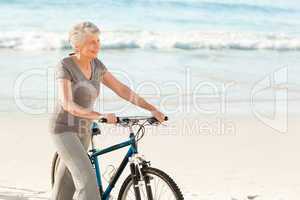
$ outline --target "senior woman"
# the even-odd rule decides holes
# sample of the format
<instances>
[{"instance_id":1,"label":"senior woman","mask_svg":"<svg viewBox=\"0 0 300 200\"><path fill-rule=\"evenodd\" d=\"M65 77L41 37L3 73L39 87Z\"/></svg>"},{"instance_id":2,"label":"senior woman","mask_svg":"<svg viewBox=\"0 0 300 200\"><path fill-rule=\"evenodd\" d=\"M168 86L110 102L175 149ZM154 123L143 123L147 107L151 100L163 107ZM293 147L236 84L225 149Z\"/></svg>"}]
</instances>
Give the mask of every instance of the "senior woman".
<instances>
[{"instance_id":1,"label":"senior woman","mask_svg":"<svg viewBox=\"0 0 300 200\"><path fill-rule=\"evenodd\" d=\"M91 122L103 117L106 118L108 123L116 123L117 120L115 114L111 113L106 114L93 111L93 107L96 98L99 94L99 86L101 82L112 90L118 95L124 99L134 104L151 112L154 117L161 122L164 120L164 114L152 105L139 96L128 87L115 78L101 61L97 57L100 47L100 43L99 36L100 32L97 26L90 22L83 22L75 25L69 33L69 40L74 50L69 56L61 59L56 69L56 79L58 83L59 91L59 99L56 111L52 117L50 123L52 140L61 159L55 177L55 183L52 190L52 200L69 200L73 199L80 200L99 200L100 198L96 180L95 173L86 152L89 146L91 134L89 134Z\"/></svg>"}]
</instances>

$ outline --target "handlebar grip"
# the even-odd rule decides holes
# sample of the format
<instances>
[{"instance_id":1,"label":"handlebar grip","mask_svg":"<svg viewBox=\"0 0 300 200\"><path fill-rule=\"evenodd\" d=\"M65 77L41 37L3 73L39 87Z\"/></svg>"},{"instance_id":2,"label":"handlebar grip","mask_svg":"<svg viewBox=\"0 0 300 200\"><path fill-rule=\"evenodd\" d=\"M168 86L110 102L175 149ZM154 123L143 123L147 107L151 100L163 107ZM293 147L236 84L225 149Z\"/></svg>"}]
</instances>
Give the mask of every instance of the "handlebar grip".
<instances>
[{"instance_id":1,"label":"handlebar grip","mask_svg":"<svg viewBox=\"0 0 300 200\"><path fill-rule=\"evenodd\" d=\"M159 122L155 117L150 117L152 118L148 119L148 122L151 124ZM167 121L168 119L167 115L166 117L165 115L164 121Z\"/></svg>"}]
</instances>

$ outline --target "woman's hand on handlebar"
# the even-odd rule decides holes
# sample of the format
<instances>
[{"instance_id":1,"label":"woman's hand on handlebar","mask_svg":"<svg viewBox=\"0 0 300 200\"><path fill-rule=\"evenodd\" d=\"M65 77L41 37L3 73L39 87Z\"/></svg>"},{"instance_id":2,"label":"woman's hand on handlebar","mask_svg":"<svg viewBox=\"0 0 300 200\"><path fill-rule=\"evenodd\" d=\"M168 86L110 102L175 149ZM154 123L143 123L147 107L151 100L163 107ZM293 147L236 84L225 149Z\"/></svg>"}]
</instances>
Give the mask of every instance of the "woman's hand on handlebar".
<instances>
[{"instance_id":1,"label":"woman's hand on handlebar","mask_svg":"<svg viewBox=\"0 0 300 200\"><path fill-rule=\"evenodd\" d=\"M105 114L101 114L98 119L105 118L106 119L106 123L115 124L117 123L117 118L115 114L113 113L107 113Z\"/></svg>"},{"instance_id":2,"label":"woman's hand on handlebar","mask_svg":"<svg viewBox=\"0 0 300 200\"><path fill-rule=\"evenodd\" d=\"M163 113L158 110L152 110L151 112L153 116L154 117L161 123L165 121L165 115Z\"/></svg>"}]
</instances>

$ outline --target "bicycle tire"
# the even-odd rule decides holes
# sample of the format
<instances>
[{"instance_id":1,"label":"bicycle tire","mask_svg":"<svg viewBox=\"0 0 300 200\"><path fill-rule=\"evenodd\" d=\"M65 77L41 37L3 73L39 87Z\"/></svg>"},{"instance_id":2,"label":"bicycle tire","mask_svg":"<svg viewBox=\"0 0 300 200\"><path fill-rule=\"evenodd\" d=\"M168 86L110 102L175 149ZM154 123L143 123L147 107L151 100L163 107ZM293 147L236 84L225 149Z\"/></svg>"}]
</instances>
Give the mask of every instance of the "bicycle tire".
<instances>
[{"instance_id":1,"label":"bicycle tire","mask_svg":"<svg viewBox=\"0 0 300 200\"><path fill-rule=\"evenodd\" d=\"M184 200L183 194L182 193L178 186L172 178L167 174L161 170L156 168L149 167L145 167L141 169L144 175L156 176L163 180L170 188L172 191L174 195L176 200ZM132 178L130 174L125 180L122 185L119 192L118 196L118 200L127 200L126 196L124 195L127 195L126 191L128 191L132 185Z\"/></svg>"},{"instance_id":2,"label":"bicycle tire","mask_svg":"<svg viewBox=\"0 0 300 200\"><path fill-rule=\"evenodd\" d=\"M51 169L51 186L53 187L55 180L55 176L56 170L60 160L59 156L57 152L55 152L55 153L52 160Z\"/></svg>"}]
</instances>

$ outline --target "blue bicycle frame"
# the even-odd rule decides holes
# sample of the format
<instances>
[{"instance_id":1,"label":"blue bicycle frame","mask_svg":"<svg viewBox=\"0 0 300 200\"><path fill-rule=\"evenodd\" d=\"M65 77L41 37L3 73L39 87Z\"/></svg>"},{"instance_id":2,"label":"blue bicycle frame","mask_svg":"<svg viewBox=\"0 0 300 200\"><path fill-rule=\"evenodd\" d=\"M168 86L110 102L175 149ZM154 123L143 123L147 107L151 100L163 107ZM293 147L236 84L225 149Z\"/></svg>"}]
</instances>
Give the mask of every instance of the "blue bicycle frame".
<instances>
[{"instance_id":1,"label":"blue bicycle frame","mask_svg":"<svg viewBox=\"0 0 300 200\"><path fill-rule=\"evenodd\" d=\"M129 140L112 146L101 150L97 149L93 147L91 151L90 155L89 155L94 168L95 169L97 182L101 197L102 200L108 200L111 192L115 185L118 179L127 165L129 161L129 159L133 154L137 153L137 148L136 141L134 135L134 133L130 133ZM112 178L104 192L101 178L100 167L99 163L98 156L126 147L126 146L130 146L130 147L124 158L118 168L115 174Z\"/></svg>"}]
</instances>

